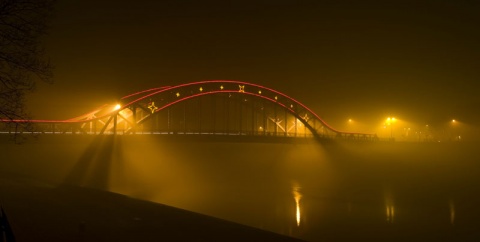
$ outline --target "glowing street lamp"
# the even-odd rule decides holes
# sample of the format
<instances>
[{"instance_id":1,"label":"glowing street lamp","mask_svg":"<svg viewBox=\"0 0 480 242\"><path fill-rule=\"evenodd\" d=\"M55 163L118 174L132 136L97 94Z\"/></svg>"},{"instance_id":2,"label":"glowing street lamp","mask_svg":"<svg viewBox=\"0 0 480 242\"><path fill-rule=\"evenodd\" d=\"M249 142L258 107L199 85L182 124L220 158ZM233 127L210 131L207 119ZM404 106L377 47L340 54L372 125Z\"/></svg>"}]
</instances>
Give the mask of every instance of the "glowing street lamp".
<instances>
[{"instance_id":1,"label":"glowing street lamp","mask_svg":"<svg viewBox=\"0 0 480 242\"><path fill-rule=\"evenodd\" d=\"M389 127L390 125L391 133L391 139L393 139L393 125L396 121L396 118L392 117L388 117L386 121L386 123Z\"/></svg>"},{"instance_id":2,"label":"glowing street lamp","mask_svg":"<svg viewBox=\"0 0 480 242\"><path fill-rule=\"evenodd\" d=\"M350 118L347 120L346 126L347 124L347 129L349 132L353 131L355 125L354 124L354 120Z\"/></svg>"},{"instance_id":3,"label":"glowing street lamp","mask_svg":"<svg viewBox=\"0 0 480 242\"><path fill-rule=\"evenodd\" d=\"M451 130L452 134L451 135L453 136L454 140L459 140L461 139L461 135L460 137L459 132L461 130L459 130L461 123L456 120L457 119L452 119L451 122Z\"/></svg>"}]
</instances>

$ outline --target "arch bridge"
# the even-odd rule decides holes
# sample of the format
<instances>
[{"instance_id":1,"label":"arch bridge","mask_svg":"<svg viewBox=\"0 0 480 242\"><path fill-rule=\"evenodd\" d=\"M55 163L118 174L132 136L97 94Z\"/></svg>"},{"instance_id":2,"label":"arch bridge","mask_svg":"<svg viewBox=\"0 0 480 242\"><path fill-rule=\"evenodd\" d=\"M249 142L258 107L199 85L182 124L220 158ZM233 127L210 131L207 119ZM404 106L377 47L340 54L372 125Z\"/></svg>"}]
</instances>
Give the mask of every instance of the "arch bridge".
<instances>
[{"instance_id":1,"label":"arch bridge","mask_svg":"<svg viewBox=\"0 0 480 242\"><path fill-rule=\"evenodd\" d=\"M95 135L108 134L190 134L223 135L277 136L292 137L311 137L318 139L377 140L375 134L344 132L337 130L329 125L314 112L302 103L276 90L256 84L238 81L218 80L187 83L174 86L167 86L140 91L123 97L118 104L105 105L93 111L75 118L64 120L2 120L4 132L27 132L17 124L26 123L33 124L35 132L57 134L91 134Z\"/></svg>"}]
</instances>

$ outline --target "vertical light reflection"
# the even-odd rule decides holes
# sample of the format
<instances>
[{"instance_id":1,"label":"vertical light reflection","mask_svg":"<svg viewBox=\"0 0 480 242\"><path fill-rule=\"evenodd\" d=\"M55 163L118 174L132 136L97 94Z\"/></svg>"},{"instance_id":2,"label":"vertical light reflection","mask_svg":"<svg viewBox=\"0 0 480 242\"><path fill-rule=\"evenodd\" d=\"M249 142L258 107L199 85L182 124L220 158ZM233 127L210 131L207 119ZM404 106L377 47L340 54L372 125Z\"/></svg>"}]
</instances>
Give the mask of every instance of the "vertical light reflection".
<instances>
[{"instance_id":1,"label":"vertical light reflection","mask_svg":"<svg viewBox=\"0 0 480 242\"><path fill-rule=\"evenodd\" d=\"M293 186L293 188L292 192L295 200L296 206L296 217L297 227L301 226L300 225L301 218L300 201L302 197L302 195L300 192L300 187L298 186Z\"/></svg>"},{"instance_id":2,"label":"vertical light reflection","mask_svg":"<svg viewBox=\"0 0 480 242\"><path fill-rule=\"evenodd\" d=\"M394 208L393 204L387 204L386 207L386 215L387 219L386 217L388 223L393 223L394 221L395 212L395 208Z\"/></svg>"},{"instance_id":3,"label":"vertical light reflection","mask_svg":"<svg viewBox=\"0 0 480 242\"><path fill-rule=\"evenodd\" d=\"M453 200L449 200L449 205L450 217L450 221L451 225L454 225L455 217L455 206Z\"/></svg>"},{"instance_id":4,"label":"vertical light reflection","mask_svg":"<svg viewBox=\"0 0 480 242\"><path fill-rule=\"evenodd\" d=\"M386 216L386 218L387 223L393 223L394 221L395 213L395 209L393 199L393 197L390 192L386 192L385 195Z\"/></svg>"}]
</instances>

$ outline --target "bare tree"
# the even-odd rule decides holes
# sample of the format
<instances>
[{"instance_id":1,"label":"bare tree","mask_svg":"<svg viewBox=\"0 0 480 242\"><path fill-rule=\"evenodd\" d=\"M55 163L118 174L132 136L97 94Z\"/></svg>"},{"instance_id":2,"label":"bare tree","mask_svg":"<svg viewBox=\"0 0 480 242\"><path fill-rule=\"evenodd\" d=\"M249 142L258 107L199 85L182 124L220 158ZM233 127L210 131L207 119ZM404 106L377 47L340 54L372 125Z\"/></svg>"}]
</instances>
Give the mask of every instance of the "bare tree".
<instances>
[{"instance_id":1,"label":"bare tree","mask_svg":"<svg viewBox=\"0 0 480 242\"><path fill-rule=\"evenodd\" d=\"M45 56L44 50L39 39L46 34L47 25L53 10L54 0L0 0L0 120L7 120L12 121L29 118L25 109L25 94L35 89L35 83L41 81L51 83L53 77L51 64ZM24 129L29 126L28 123L13 122L3 123L6 125Z\"/></svg>"}]
</instances>

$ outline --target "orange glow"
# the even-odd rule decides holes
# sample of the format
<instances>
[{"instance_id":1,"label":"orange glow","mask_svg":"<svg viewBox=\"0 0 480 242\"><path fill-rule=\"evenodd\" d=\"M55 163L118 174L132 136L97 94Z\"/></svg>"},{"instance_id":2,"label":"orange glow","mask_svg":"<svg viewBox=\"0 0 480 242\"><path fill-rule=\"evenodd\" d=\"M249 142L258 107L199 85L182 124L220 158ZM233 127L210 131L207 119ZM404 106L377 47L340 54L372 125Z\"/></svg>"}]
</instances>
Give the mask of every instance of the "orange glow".
<instances>
[{"instance_id":1,"label":"orange glow","mask_svg":"<svg viewBox=\"0 0 480 242\"><path fill-rule=\"evenodd\" d=\"M293 189L293 193L296 205L296 219L297 227L300 226L301 216L300 205L300 201L302 197L302 195L299 190L300 190L300 187L296 186L294 186Z\"/></svg>"},{"instance_id":2,"label":"orange glow","mask_svg":"<svg viewBox=\"0 0 480 242\"><path fill-rule=\"evenodd\" d=\"M396 118L394 117L388 117L386 120L386 124L391 125L391 124L396 122Z\"/></svg>"},{"instance_id":3,"label":"orange glow","mask_svg":"<svg viewBox=\"0 0 480 242\"><path fill-rule=\"evenodd\" d=\"M453 226L455 219L455 206L453 200L450 200L449 202L450 218L450 222Z\"/></svg>"},{"instance_id":4,"label":"orange glow","mask_svg":"<svg viewBox=\"0 0 480 242\"><path fill-rule=\"evenodd\" d=\"M392 223L394 222L395 214L395 208L394 203L393 196L390 191L387 190L385 193L385 203L386 215L386 219L387 223Z\"/></svg>"},{"instance_id":5,"label":"orange glow","mask_svg":"<svg viewBox=\"0 0 480 242\"><path fill-rule=\"evenodd\" d=\"M116 104L113 109L113 111L119 110L121 107L121 105L120 104Z\"/></svg>"},{"instance_id":6,"label":"orange glow","mask_svg":"<svg viewBox=\"0 0 480 242\"><path fill-rule=\"evenodd\" d=\"M394 206L392 205L388 205L387 204L386 209L387 222L392 223L393 223L394 219L395 212L394 210Z\"/></svg>"}]
</instances>

